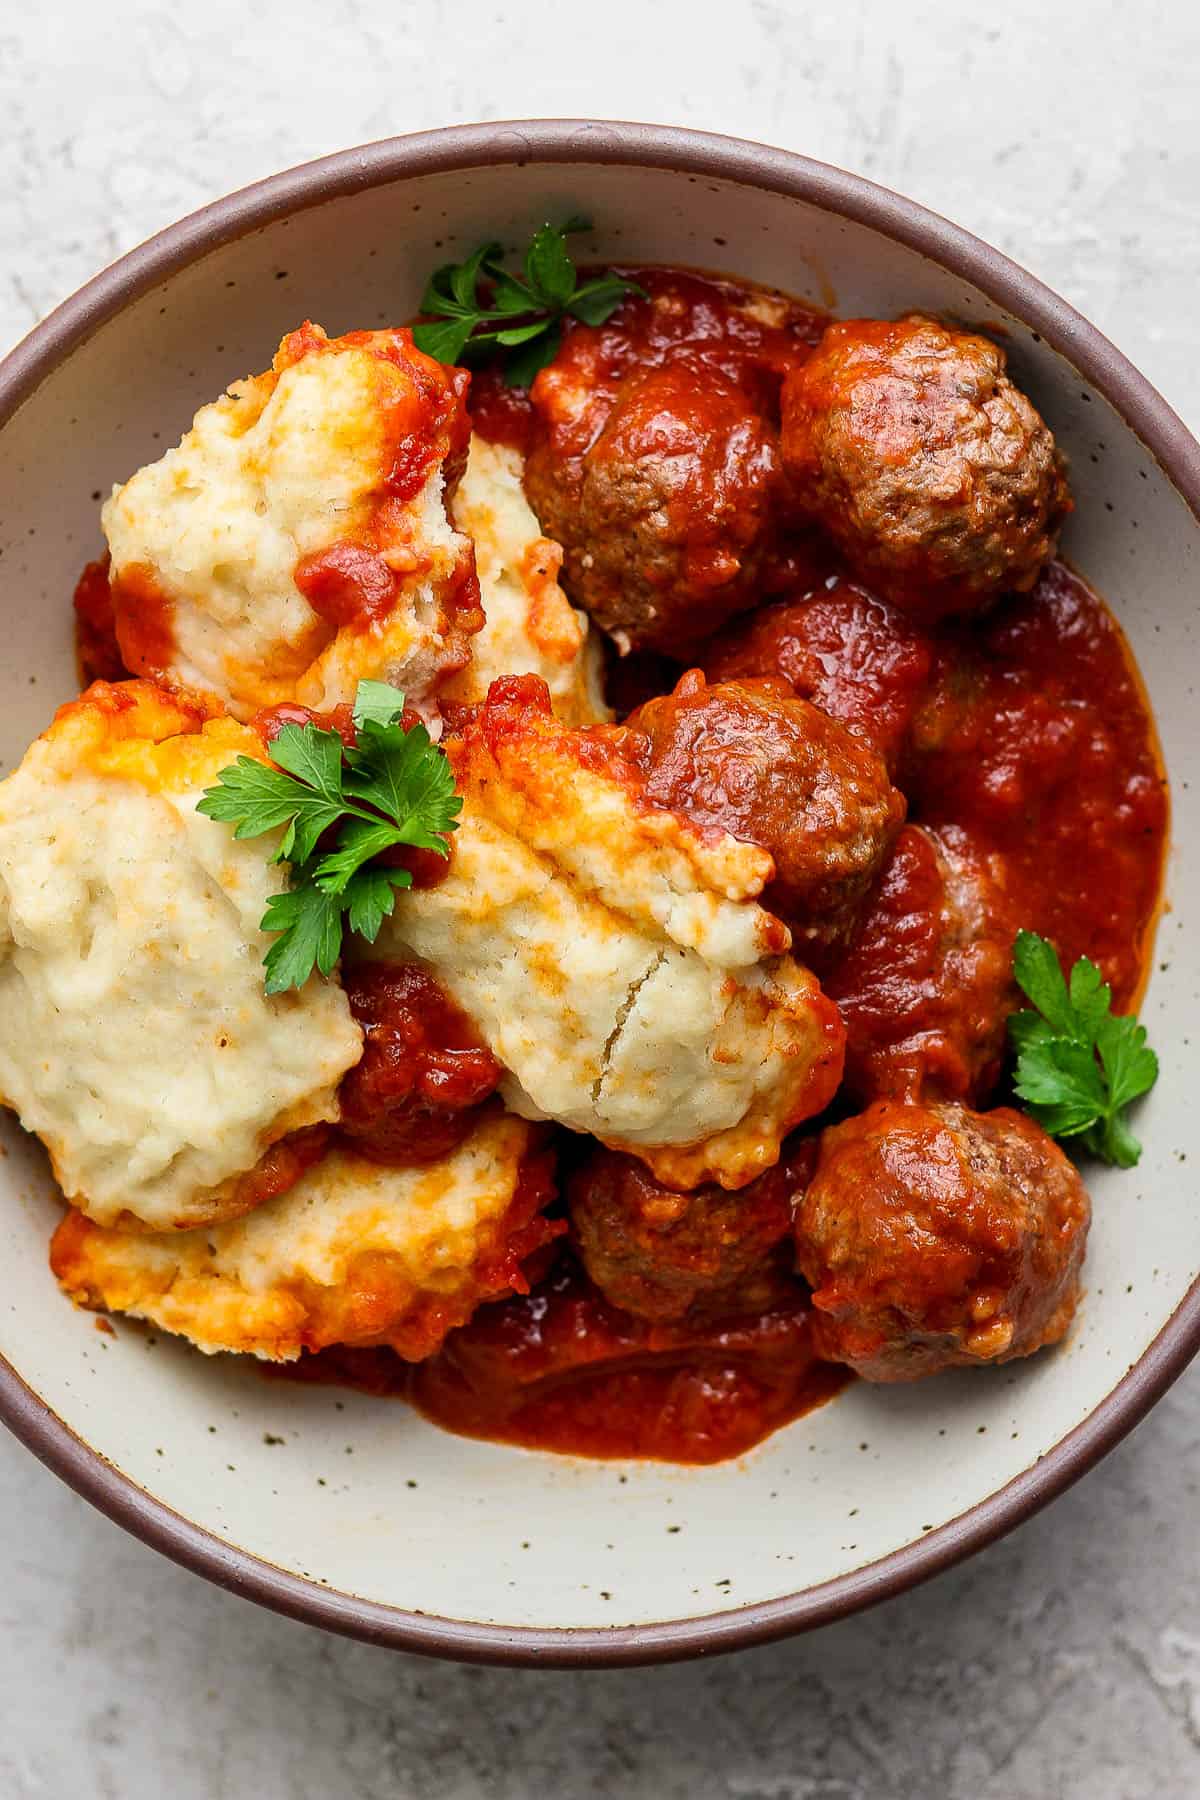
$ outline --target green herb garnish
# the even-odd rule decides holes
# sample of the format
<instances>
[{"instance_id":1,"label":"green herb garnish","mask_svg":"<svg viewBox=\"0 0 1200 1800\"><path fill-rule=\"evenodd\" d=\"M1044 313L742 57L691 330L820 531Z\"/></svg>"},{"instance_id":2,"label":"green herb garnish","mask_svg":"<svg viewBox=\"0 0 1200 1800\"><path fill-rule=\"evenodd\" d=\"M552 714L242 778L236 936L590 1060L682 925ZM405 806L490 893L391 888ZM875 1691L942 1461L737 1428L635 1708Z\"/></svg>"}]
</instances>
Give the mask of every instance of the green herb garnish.
<instances>
[{"instance_id":1,"label":"green herb garnish","mask_svg":"<svg viewBox=\"0 0 1200 1800\"><path fill-rule=\"evenodd\" d=\"M552 361L561 343L563 317L567 313L590 325L603 324L626 296L645 293L636 283L609 271L581 285L565 241L568 235L590 230L589 220L573 216L559 229L547 223L535 233L524 256L521 276L502 267L503 248L497 241L480 245L464 263L442 265L429 279L419 309L429 318L412 329L417 348L445 363L455 364L484 349L505 354L505 380L509 386L527 387L538 371ZM480 298L481 278L489 285Z\"/></svg>"},{"instance_id":2,"label":"green herb garnish","mask_svg":"<svg viewBox=\"0 0 1200 1800\"><path fill-rule=\"evenodd\" d=\"M448 854L447 834L456 829L461 805L448 761L421 723L402 730L403 693L383 682L359 682L354 712L358 744L348 750L337 733L313 725L286 724L270 746L274 767L243 755L221 771L216 785L205 790L197 810L215 820L236 824L235 837L247 838L285 827L274 861L291 863L290 887L270 897L260 928L277 936L264 959L268 995L302 986L315 967L328 976L341 951L345 927L372 943L394 904L396 891L412 886L410 871L373 862L382 852L401 845ZM318 852L319 840L336 829L337 837Z\"/></svg>"},{"instance_id":3,"label":"green herb garnish","mask_svg":"<svg viewBox=\"0 0 1200 1800\"><path fill-rule=\"evenodd\" d=\"M1021 1010L1008 1018L1009 1034L1017 1054L1014 1088L1032 1116L1055 1138L1077 1137L1091 1153L1124 1168L1136 1165L1142 1150L1124 1118L1124 1108L1152 1087L1160 1071L1156 1054L1147 1046L1145 1029L1134 1018L1111 1013L1111 990L1090 958L1080 957L1066 980L1054 946L1034 932L1020 931L1014 945L1013 970L1017 982L1036 1010Z\"/></svg>"}]
</instances>

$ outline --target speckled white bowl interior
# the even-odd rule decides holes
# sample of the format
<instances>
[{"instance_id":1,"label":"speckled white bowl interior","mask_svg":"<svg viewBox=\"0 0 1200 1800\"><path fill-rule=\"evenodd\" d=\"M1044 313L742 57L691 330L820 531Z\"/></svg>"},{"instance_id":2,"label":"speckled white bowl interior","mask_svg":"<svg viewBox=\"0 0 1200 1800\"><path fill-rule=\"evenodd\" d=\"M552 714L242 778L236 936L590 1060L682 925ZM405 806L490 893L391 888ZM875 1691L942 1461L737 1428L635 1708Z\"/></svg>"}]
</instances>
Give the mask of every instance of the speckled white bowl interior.
<instances>
[{"instance_id":1,"label":"speckled white bowl interior","mask_svg":"<svg viewBox=\"0 0 1200 1800\"><path fill-rule=\"evenodd\" d=\"M1064 1348L1023 1365L884 1391L860 1385L735 1463L703 1470L581 1462L445 1436L396 1403L266 1380L249 1364L205 1357L126 1323L109 1338L57 1294L45 1257L58 1206L42 1154L6 1121L0 1166L0 1344L3 1408L36 1449L102 1504L174 1554L285 1609L389 1641L465 1654L607 1659L711 1647L825 1618L931 1569L1022 1516L1120 1434L1184 1359L1195 1338L1194 1304L1163 1334L1200 1269L1200 1217L1190 1176L1200 1151L1189 1042L1200 952L1187 920L1197 889L1197 519L1103 387L1137 418L1119 357L1097 377L1097 340L1000 259L902 203L798 160L678 134L542 129L523 134L490 127L344 159L321 179L290 177L156 245L74 305L8 375L31 391L0 431L0 599L7 648L0 673L0 762L7 771L74 685L69 597L80 563L99 551L98 495L176 440L197 408L236 376L266 366L282 333L308 315L335 332L405 319L431 266L494 234L516 244L542 219L589 213L598 257L682 262L734 271L850 313L929 308L1006 331L1014 368L1070 453L1077 504L1064 549L1113 604L1140 660L1161 728L1176 810L1166 912L1145 1013L1164 1071L1138 1125L1147 1151L1136 1173L1088 1173L1096 1207L1081 1318ZM1176 428L1162 408L1138 420L1151 442ZM946 267L967 260L981 286Z\"/></svg>"}]
</instances>

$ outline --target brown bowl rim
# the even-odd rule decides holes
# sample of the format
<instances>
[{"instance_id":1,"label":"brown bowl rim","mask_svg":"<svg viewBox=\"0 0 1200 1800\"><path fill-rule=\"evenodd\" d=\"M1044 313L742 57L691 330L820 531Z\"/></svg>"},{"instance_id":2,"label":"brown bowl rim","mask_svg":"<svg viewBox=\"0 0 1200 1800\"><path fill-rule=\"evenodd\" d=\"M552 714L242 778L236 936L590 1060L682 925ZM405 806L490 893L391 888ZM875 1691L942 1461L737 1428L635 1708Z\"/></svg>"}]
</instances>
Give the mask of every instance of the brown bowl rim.
<instances>
[{"instance_id":1,"label":"brown bowl rim","mask_svg":"<svg viewBox=\"0 0 1200 1800\"><path fill-rule=\"evenodd\" d=\"M64 360L127 304L207 254L289 214L402 178L496 164L581 163L645 166L731 182L802 200L888 235L969 281L1041 335L1123 418L1200 521L1200 446L1156 390L1098 330L1039 280L981 240L914 202L857 175L782 149L689 129L618 121L548 119L467 125L386 139L309 162L219 199L155 235L89 281L49 315L0 364L0 428ZM1031 1467L959 1516L871 1564L789 1596L708 1615L641 1625L591 1628L511 1628L402 1610L323 1586L230 1545L156 1499L75 1434L0 1357L0 1419L53 1471L112 1520L188 1569L280 1613L373 1644L462 1661L557 1668L651 1664L756 1645L826 1624L907 1590L996 1540L1062 1493L1136 1426L1200 1349L1200 1279L1148 1347L1094 1411Z\"/></svg>"}]
</instances>

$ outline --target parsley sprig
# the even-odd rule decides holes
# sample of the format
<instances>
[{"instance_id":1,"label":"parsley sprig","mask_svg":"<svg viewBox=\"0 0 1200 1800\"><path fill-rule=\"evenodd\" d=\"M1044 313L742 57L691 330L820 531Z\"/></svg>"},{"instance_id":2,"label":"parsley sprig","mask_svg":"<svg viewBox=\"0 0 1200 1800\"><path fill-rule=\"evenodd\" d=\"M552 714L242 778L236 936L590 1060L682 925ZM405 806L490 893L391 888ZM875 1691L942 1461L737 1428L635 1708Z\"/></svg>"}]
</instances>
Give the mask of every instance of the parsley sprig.
<instances>
[{"instance_id":1,"label":"parsley sprig","mask_svg":"<svg viewBox=\"0 0 1200 1800\"><path fill-rule=\"evenodd\" d=\"M645 292L636 283L609 271L581 285L566 243L566 236L591 229L589 220L575 215L558 228L546 223L535 233L524 256L520 276L503 267L503 247L495 241L480 245L463 263L440 266L429 279L419 309L429 318L412 329L416 346L441 362L455 364L482 350L505 353L505 380L509 386L528 387L536 373L553 359L561 342L563 316L569 314L589 325L603 324L626 296Z\"/></svg>"},{"instance_id":2,"label":"parsley sprig","mask_svg":"<svg viewBox=\"0 0 1200 1800\"><path fill-rule=\"evenodd\" d=\"M1134 1167L1142 1149L1124 1117L1124 1108L1152 1087L1159 1073L1158 1056L1148 1047L1146 1030L1132 1017L1111 1013L1111 990L1092 961L1081 956L1066 979L1053 945L1034 932L1020 931L1013 952L1014 977L1036 1010L1021 1010L1008 1018L1009 1034L1017 1054L1014 1090L1049 1134L1058 1138L1077 1137L1088 1151L1120 1167Z\"/></svg>"},{"instance_id":3,"label":"parsley sprig","mask_svg":"<svg viewBox=\"0 0 1200 1800\"><path fill-rule=\"evenodd\" d=\"M401 844L448 855L447 834L456 829L461 805L449 763L421 723L406 731L399 724L405 696L384 682L359 682L354 710L357 746L346 749L339 734L312 724L284 726L271 744L272 765L240 755L203 794L197 809L210 818L236 824L235 838L248 838L285 827L274 861L291 863L290 887L270 897L260 928L276 936L264 959L266 992L273 995L304 984L315 967L328 976L340 954L345 928L374 943L383 919L393 911L396 891L411 887L410 871L373 862L381 853ZM337 831L331 845L325 835Z\"/></svg>"}]
</instances>

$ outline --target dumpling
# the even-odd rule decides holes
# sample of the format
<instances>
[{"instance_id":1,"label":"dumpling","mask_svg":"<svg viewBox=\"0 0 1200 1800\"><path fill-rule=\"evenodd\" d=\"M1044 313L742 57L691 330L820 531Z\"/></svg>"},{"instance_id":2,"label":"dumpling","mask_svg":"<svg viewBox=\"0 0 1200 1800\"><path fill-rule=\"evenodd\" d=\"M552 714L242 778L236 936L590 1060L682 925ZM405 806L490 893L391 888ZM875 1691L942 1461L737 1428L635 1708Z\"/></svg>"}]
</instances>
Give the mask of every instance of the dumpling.
<instances>
[{"instance_id":1,"label":"dumpling","mask_svg":"<svg viewBox=\"0 0 1200 1800\"><path fill-rule=\"evenodd\" d=\"M313 1129L338 1118L337 1085L362 1052L362 1037L339 983L314 976L302 990L267 997L261 960L270 941L258 929L268 896L281 887L282 869L269 861L278 836L242 840L194 810L201 793L238 754L266 759L258 736L198 701L139 682L95 685L63 709L0 789L0 1096L45 1143L65 1196L101 1224L132 1221L159 1231L234 1217L286 1185L322 1147Z\"/></svg>"},{"instance_id":2,"label":"dumpling","mask_svg":"<svg viewBox=\"0 0 1200 1800\"><path fill-rule=\"evenodd\" d=\"M431 714L438 685L468 660L470 638L483 624L471 547L446 518L446 495L463 467L468 429L464 405L466 377L415 350L408 330L363 331L330 340L320 328L307 323L284 339L269 372L233 384L222 398L201 409L181 443L115 490L103 509L118 641L129 669L217 694L236 718L291 700L322 710L352 700L359 678L385 679L404 689L411 705Z\"/></svg>"},{"instance_id":3,"label":"dumpling","mask_svg":"<svg viewBox=\"0 0 1200 1800\"><path fill-rule=\"evenodd\" d=\"M600 635L590 630L587 616L571 606L557 580L564 556L559 544L544 536L522 490L523 460L518 450L473 436L465 473L451 503L451 516L458 529L473 540L485 619L481 632L471 640L471 661L445 685L444 698L469 703L482 703L493 680L505 675L536 674L545 680L556 715L568 724L585 724L610 717L603 695L603 655Z\"/></svg>"},{"instance_id":4,"label":"dumpling","mask_svg":"<svg viewBox=\"0 0 1200 1800\"><path fill-rule=\"evenodd\" d=\"M287 1192L244 1218L201 1230L163 1235L100 1227L72 1210L61 1223L51 1245L51 1268L68 1295L83 1306L130 1314L186 1337L205 1352L237 1351L280 1362L332 1344L388 1345L412 1361L425 1357L484 1300L527 1287L522 1264L565 1227L540 1215L553 1193L550 1158L537 1148L537 1129L496 1109L483 1119L469 1138L444 1160L417 1168L389 1168L340 1148L332 1149Z\"/></svg>"},{"instance_id":5,"label":"dumpling","mask_svg":"<svg viewBox=\"0 0 1200 1800\"><path fill-rule=\"evenodd\" d=\"M738 1188L776 1160L786 1132L827 1105L840 1079L844 1038L840 1018L812 975L788 956L787 928L755 902L775 869L768 853L644 802L636 769L622 759L620 729L570 730L553 719L545 684L529 676L495 683L484 709L447 748L465 805L445 878L402 896L373 953L426 962L470 1018L506 1074L499 1089L509 1108L527 1118L548 1118L639 1155L667 1185L689 1187L711 1179Z\"/></svg>"}]
</instances>

